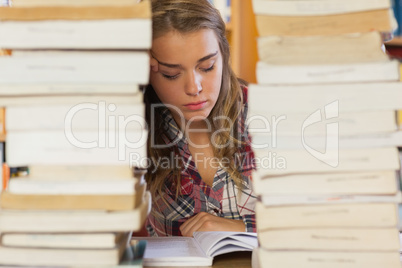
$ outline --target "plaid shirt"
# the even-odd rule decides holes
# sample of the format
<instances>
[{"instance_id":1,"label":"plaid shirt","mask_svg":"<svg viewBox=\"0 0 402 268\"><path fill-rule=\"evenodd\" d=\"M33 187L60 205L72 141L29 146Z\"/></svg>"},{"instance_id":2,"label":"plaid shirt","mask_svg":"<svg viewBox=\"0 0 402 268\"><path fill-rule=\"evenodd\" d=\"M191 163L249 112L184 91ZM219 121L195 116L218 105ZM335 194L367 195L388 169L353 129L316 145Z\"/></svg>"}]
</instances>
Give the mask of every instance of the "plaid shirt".
<instances>
[{"instance_id":1,"label":"plaid shirt","mask_svg":"<svg viewBox=\"0 0 402 268\"><path fill-rule=\"evenodd\" d=\"M255 218L254 209L256 201L256 197L253 193L251 183L251 172L254 167L253 162L254 156L249 143L243 147L242 156L241 169L243 188L239 191L234 182L226 171L221 167L219 167L214 177L212 187L206 184L201 178L188 147L187 140L184 134L180 131L169 110L167 108L162 112L163 122L167 124L168 130L163 138L166 144L174 144L175 148L179 155L179 161L183 161L184 166L181 172L181 181L180 194L177 199L175 195L176 187L176 183L169 178L166 179L164 197L167 201L167 205L159 195L152 202L152 213L149 214L147 221L147 229L150 236L181 236L179 228L181 224L191 217L201 212L207 212L213 215L230 219L243 220L246 226L246 231L251 232L256 232ZM247 88L244 88L244 95L245 111L240 121L239 129L241 133L245 133L245 137L249 138L245 125L245 121L247 112Z\"/></svg>"}]
</instances>

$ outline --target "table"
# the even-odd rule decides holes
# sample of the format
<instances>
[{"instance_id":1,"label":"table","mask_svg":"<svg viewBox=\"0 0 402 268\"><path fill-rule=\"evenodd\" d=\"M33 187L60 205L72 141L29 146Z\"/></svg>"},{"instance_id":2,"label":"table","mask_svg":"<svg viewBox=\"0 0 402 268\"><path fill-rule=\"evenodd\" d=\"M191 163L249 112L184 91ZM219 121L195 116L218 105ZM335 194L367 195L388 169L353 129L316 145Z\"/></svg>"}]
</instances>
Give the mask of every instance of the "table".
<instances>
[{"instance_id":1,"label":"table","mask_svg":"<svg viewBox=\"0 0 402 268\"><path fill-rule=\"evenodd\" d=\"M232 252L234 253L223 254L225 255L215 256L212 268L231 268L229 267L238 268L251 268L251 260L252 252Z\"/></svg>"}]
</instances>

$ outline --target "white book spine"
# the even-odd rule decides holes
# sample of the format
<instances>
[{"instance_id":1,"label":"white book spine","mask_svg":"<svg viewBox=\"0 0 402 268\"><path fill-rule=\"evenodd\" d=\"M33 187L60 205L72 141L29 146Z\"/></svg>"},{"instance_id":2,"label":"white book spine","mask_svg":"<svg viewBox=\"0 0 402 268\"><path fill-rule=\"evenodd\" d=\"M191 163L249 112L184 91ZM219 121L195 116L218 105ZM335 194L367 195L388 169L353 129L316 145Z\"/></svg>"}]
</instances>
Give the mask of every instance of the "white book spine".
<instances>
[{"instance_id":1,"label":"white book spine","mask_svg":"<svg viewBox=\"0 0 402 268\"><path fill-rule=\"evenodd\" d=\"M75 94L79 95L82 94L111 94L109 93L118 94L131 94L139 92L139 86L131 83L127 84L83 84L72 84L64 83L66 84L56 83L43 83L41 84L0 84L0 95L5 96L26 96L35 94L42 95L52 94L56 95Z\"/></svg>"},{"instance_id":2,"label":"white book spine","mask_svg":"<svg viewBox=\"0 0 402 268\"><path fill-rule=\"evenodd\" d=\"M28 7L47 6L110 6L111 2L108 0L96 0L98 1L90 0L12 0L12 7ZM132 5L138 3L138 0L113 0L113 6L119 6Z\"/></svg>"},{"instance_id":3,"label":"white book spine","mask_svg":"<svg viewBox=\"0 0 402 268\"><path fill-rule=\"evenodd\" d=\"M279 135L268 133L263 134L250 132L253 136L252 143L255 148L259 148L263 147L270 148L274 150L309 150L311 149L319 151L324 151L327 149L337 150L335 149L361 149L370 148L393 147L402 147L402 131L393 131L395 132L378 133L363 135L318 135L299 134L297 135Z\"/></svg>"},{"instance_id":4,"label":"white book spine","mask_svg":"<svg viewBox=\"0 0 402 268\"><path fill-rule=\"evenodd\" d=\"M105 103L107 102L91 103L79 103L75 105L37 105L15 106L7 107L6 120L6 127L8 131L20 130L63 130L70 127L74 130L113 130L118 129L122 130L127 129L139 131L146 128L145 117L145 108L141 97L137 104L135 101L132 105ZM143 94L138 94L140 98ZM26 120L29 116L30 120Z\"/></svg>"},{"instance_id":5,"label":"white book spine","mask_svg":"<svg viewBox=\"0 0 402 268\"><path fill-rule=\"evenodd\" d=\"M14 194L27 194L50 195L57 195L61 194L66 195L99 195L103 194L108 195L129 195L135 193L135 186L138 181L134 179L130 180L117 180L119 179L88 181L77 181L73 179L66 181L43 180L35 179L16 178L14 179L10 179L7 191Z\"/></svg>"},{"instance_id":6,"label":"white book spine","mask_svg":"<svg viewBox=\"0 0 402 268\"><path fill-rule=\"evenodd\" d=\"M81 49L150 49L152 37L151 34L151 19L114 19L112 20L87 20L67 21L63 20L43 21L31 21L27 22L21 21L3 21L0 25L0 36L8 36L0 39L0 47L15 49L33 49L42 48L47 49L51 48L60 49L70 48Z\"/></svg>"},{"instance_id":7,"label":"white book spine","mask_svg":"<svg viewBox=\"0 0 402 268\"><path fill-rule=\"evenodd\" d=\"M110 131L106 132L102 131L78 131L58 130L56 131L9 131L7 135L6 154L7 162L10 167L20 166L39 165L45 164L50 165L126 165L142 167L147 165L146 151L147 131Z\"/></svg>"},{"instance_id":8,"label":"white book spine","mask_svg":"<svg viewBox=\"0 0 402 268\"><path fill-rule=\"evenodd\" d=\"M389 268L400 268L401 265L400 260L400 254L398 251L388 252L375 252L329 251L293 251L289 250L283 251L271 251L258 248L258 255L260 268L278 267L285 268L293 268L298 266L305 268L338 268L341 266L353 268L361 267L370 268L386 267Z\"/></svg>"},{"instance_id":9,"label":"white book spine","mask_svg":"<svg viewBox=\"0 0 402 268\"><path fill-rule=\"evenodd\" d=\"M0 210L0 226L2 233L17 232L36 232L41 233L58 232L62 233L81 232L107 232L134 231L139 230L143 225L146 216L149 212L151 196L147 191L139 207L133 210L117 212L95 211L63 211L57 210L49 212L49 211L26 210L22 211L14 210Z\"/></svg>"},{"instance_id":10,"label":"white book spine","mask_svg":"<svg viewBox=\"0 0 402 268\"><path fill-rule=\"evenodd\" d=\"M263 110L268 113L281 114L292 114L301 112L314 114L319 110L325 110L325 118L332 113L366 111L391 110L398 110L402 109L402 83L398 82L377 82L370 83L353 83L320 85L316 84L302 85L275 85L249 84L249 105L250 113L258 112Z\"/></svg>"},{"instance_id":11,"label":"white book spine","mask_svg":"<svg viewBox=\"0 0 402 268\"><path fill-rule=\"evenodd\" d=\"M323 152L311 150L289 150L275 150L268 148L263 149L254 147L255 159L257 170L260 176L286 174L303 173L336 172L359 171L388 170L400 170L399 155L396 147L375 148L353 149L335 149L331 148Z\"/></svg>"},{"instance_id":12,"label":"white book spine","mask_svg":"<svg viewBox=\"0 0 402 268\"><path fill-rule=\"evenodd\" d=\"M116 53L108 52L98 52L76 53L72 52L58 53L36 53L31 53L0 58L0 69L3 70L0 74L0 84L38 84L49 83L72 84L76 83L81 84L94 84L98 83L113 84L144 84L148 83L149 72L148 68L149 64L149 55L145 52L120 52Z\"/></svg>"},{"instance_id":13,"label":"white book spine","mask_svg":"<svg viewBox=\"0 0 402 268\"><path fill-rule=\"evenodd\" d=\"M297 205L320 204L338 204L346 203L344 204L357 203L401 203L402 197L400 193L394 195L334 195L290 195L286 196L282 195L265 195L261 196L261 201L264 205L269 206Z\"/></svg>"},{"instance_id":14,"label":"white book spine","mask_svg":"<svg viewBox=\"0 0 402 268\"><path fill-rule=\"evenodd\" d=\"M396 114L394 110L384 111L370 111L350 113L346 112L339 112L337 119L330 121L338 124L338 129L333 133L328 133L327 124L326 120L322 120L311 125L307 125L311 112L304 112L284 114L268 112L263 110L257 111L251 108L247 118L248 125L248 129L251 134L274 134L292 136L309 135L313 136L340 135L364 135L376 133L388 133L396 131Z\"/></svg>"},{"instance_id":15,"label":"white book spine","mask_svg":"<svg viewBox=\"0 0 402 268\"><path fill-rule=\"evenodd\" d=\"M355 250L366 251L397 251L400 249L399 236L399 231L395 228L321 228L305 228L285 230L265 230L259 233L259 238L263 248L271 250L310 250L351 251Z\"/></svg>"},{"instance_id":16,"label":"white book spine","mask_svg":"<svg viewBox=\"0 0 402 268\"><path fill-rule=\"evenodd\" d=\"M261 177L257 172L253 172L253 188L255 193L259 195L283 196L300 195L350 195L382 195L395 195L399 189L398 177L396 171L392 170L390 171L356 172L338 173L315 173L293 174L285 176L273 176Z\"/></svg>"},{"instance_id":17,"label":"white book spine","mask_svg":"<svg viewBox=\"0 0 402 268\"><path fill-rule=\"evenodd\" d=\"M346 0L327 0L323 1L305 0L272 1L270 0L253 0L253 9L256 14L263 15L292 16L309 16L330 15L348 13L366 11L381 9L387 9L391 7L391 4L389 0L356 0L352 1Z\"/></svg>"},{"instance_id":18,"label":"white book spine","mask_svg":"<svg viewBox=\"0 0 402 268\"><path fill-rule=\"evenodd\" d=\"M399 71L399 62L394 60L392 61L377 62L371 63L356 64L312 65L274 65L261 62L258 62L256 72L257 80L259 84L276 85L286 85L315 84L319 83L324 84L340 84L344 83L365 82L394 81L399 81L400 74Z\"/></svg>"}]
</instances>

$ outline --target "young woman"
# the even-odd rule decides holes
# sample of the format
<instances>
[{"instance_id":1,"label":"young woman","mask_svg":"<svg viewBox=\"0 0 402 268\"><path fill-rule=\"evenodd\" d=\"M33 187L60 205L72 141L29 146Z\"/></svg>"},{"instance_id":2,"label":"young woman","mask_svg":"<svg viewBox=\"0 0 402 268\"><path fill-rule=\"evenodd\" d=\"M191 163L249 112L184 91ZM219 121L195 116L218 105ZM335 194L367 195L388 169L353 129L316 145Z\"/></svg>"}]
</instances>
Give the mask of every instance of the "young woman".
<instances>
[{"instance_id":1,"label":"young woman","mask_svg":"<svg viewBox=\"0 0 402 268\"><path fill-rule=\"evenodd\" d=\"M196 231L256 231L255 224L254 209L256 198L253 194L251 184L251 172L253 168L253 156L248 135L244 125L247 109L247 88L239 83L230 66L229 47L225 34L225 25L218 11L206 0L152 0L153 26L153 42L151 52L151 66L150 83L145 90L145 101L147 105L147 118L149 126L148 152L152 164L149 168L146 176L149 189L152 194L152 209L147 221L148 234L155 236L177 235L190 236Z\"/></svg>"}]
</instances>

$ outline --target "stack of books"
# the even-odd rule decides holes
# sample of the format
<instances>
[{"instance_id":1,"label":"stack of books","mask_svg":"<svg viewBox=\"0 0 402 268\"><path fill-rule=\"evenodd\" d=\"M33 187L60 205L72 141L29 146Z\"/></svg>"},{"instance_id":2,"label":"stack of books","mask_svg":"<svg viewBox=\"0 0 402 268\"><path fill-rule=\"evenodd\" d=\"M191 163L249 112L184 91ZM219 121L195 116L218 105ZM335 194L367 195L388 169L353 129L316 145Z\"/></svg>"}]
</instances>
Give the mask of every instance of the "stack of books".
<instances>
[{"instance_id":1,"label":"stack of books","mask_svg":"<svg viewBox=\"0 0 402 268\"><path fill-rule=\"evenodd\" d=\"M144 116L145 112L142 93L138 86L149 82L149 61L148 50L151 46L152 35L150 2L120 0L114 1L58 1L17 1L13 7L0 7L0 48L12 52L0 57L0 107L6 107L6 162L10 168L28 166L28 175L9 179L7 189L0 194L0 265L45 266L90 266L95 267L119 265L129 243L131 232L140 230L149 211L150 196L146 189L143 170L147 165L146 148L147 132Z\"/></svg>"},{"instance_id":2,"label":"stack of books","mask_svg":"<svg viewBox=\"0 0 402 268\"><path fill-rule=\"evenodd\" d=\"M249 126L258 170L253 174L254 190L262 198L256 207L257 227L260 248L255 251L261 267L368 267L400 267L399 257L398 204L401 200L399 187L400 165L398 146L402 146L402 132L398 130L396 111L402 108L402 84L399 80L399 62L390 60L382 49L382 42L394 30L394 21L389 0L356 1L336 0L310 1L298 0L292 1L254 0L253 4L259 34L258 43L259 61L257 65L257 83L249 86Z\"/></svg>"}]
</instances>

